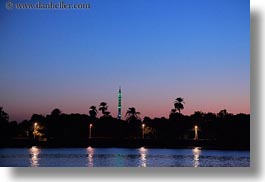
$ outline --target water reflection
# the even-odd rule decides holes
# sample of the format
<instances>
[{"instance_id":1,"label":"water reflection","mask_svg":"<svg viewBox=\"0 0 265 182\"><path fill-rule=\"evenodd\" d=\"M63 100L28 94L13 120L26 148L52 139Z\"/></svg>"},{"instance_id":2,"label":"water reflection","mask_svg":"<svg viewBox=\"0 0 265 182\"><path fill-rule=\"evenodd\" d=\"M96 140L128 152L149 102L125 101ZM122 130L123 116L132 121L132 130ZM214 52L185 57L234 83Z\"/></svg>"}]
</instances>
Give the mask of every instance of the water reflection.
<instances>
[{"instance_id":1,"label":"water reflection","mask_svg":"<svg viewBox=\"0 0 265 182\"><path fill-rule=\"evenodd\" d=\"M39 162L40 158L39 159L40 149L35 146L32 146L29 150L31 157L30 159L31 167L37 167L39 166Z\"/></svg>"},{"instance_id":2,"label":"water reflection","mask_svg":"<svg viewBox=\"0 0 265 182\"><path fill-rule=\"evenodd\" d=\"M94 149L92 147L88 147L87 150L88 158L87 156L88 162L88 167L93 167L94 163L93 163Z\"/></svg>"},{"instance_id":3,"label":"water reflection","mask_svg":"<svg viewBox=\"0 0 265 182\"><path fill-rule=\"evenodd\" d=\"M250 151L210 150L198 148L184 149L165 149L139 148L135 149L129 148L54 148L43 148L33 147L28 149L20 148L4 148L0 149L0 166L19 167L37 166L40 167L85 167L89 166L98 167L177 167L242 167L250 167Z\"/></svg>"},{"instance_id":4,"label":"water reflection","mask_svg":"<svg viewBox=\"0 0 265 182\"><path fill-rule=\"evenodd\" d=\"M201 148L199 147L194 147L196 148L192 149L193 155L193 160L192 164L193 162L193 167L199 167L200 163L199 164L199 159L201 152Z\"/></svg>"},{"instance_id":5,"label":"water reflection","mask_svg":"<svg viewBox=\"0 0 265 182\"><path fill-rule=\"evenodd\" d=\"M148 150L146 148L142 147L139 149L140 155L140 167L147 167L147 156Z\"/></svg>"}]
</instances>

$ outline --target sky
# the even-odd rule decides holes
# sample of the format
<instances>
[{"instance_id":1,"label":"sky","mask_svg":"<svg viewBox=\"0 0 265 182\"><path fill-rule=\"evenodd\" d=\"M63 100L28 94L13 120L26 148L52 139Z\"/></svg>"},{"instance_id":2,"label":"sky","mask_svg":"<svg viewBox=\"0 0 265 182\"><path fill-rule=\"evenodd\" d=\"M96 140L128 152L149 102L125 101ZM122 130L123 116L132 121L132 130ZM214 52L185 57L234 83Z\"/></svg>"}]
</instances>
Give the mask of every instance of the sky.
<instances>
[{"instance_id":1,"label":"sky","mask_svg":"<svg viewBox=\"0 0 265 182\"><path fill-rule=\"evenodd\" d=\"M65 10L6 10L5 5L6 1L0 1L0 104L9 115L11 120L21 121L30 118L33 113L48 115L54 108L58 108L65 113L78 113L87 114L91 105L98 106L101 101L107 102L112 116L117 117L117 96L120 85L122 89L122 114L124 119L126 111L129 107L134 107L141 113L140 117L168 117L176 98L183 97L185 102L183 113L188 115L198 111L216 113L223 109L227 109L231 113L250 113L250 15L249 0L155 0L73 0L64 2L81 3L90 3L91 9ZM11 2L22 2L15 0ZM35 2L28 0L24 2Z\"/></svg>"}]
</instances>

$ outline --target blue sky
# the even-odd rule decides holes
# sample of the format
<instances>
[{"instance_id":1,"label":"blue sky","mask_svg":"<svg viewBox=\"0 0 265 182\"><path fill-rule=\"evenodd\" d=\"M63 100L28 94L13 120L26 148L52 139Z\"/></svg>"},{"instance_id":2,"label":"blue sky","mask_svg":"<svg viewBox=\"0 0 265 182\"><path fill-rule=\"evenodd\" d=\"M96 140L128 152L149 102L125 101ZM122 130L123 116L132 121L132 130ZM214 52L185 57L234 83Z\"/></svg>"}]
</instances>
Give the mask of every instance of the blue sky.
<instances>
[{"instance_id":1,"label":"blue sky","mask_svg":"<svg viewBox=\"0 0 265 182\"><path fill-rule=\"evenodd\" d=\"M32 113L47 114L56 107L60 108L64 113L87 113L90 105L97 105L102 101L106 101L113 116L117 116L117 91L121 84L123 92L123 115L127 108L133 106L142 113L141 116L159 117L163 116L167 117L176 97L183 97L186 102L183 113L190 114L197 110L208 112L216 112L225 108L234 113L244 112L250 113L250 34L249 30L250 22L249 0L189 0L185 1L171 0L130 0L126 1L116 0L100 0L80 1L64 1L75 3L90 3L92 7L88 10L5 10L5 1L0 1L0 82L1 88L0 103L10 115L11 119L21 120L29 118Z\"/></svg>"}]
</instances>

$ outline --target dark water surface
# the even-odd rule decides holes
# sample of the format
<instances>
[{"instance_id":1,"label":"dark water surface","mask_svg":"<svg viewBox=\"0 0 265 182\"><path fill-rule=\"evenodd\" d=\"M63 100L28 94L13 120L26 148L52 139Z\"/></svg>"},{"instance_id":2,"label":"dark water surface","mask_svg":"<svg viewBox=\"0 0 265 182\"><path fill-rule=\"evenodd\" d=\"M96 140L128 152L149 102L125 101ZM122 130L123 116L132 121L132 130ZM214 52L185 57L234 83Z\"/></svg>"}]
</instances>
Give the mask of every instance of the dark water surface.
<instances>
[{"instance_id":1,"label":"dark water surface","mask_svg":"<svg viewBox=\"0 0 265 182\"><path fill-rule=\"evenodd\" d=\"M0 166L5 167L80 167L250 167L250 151L219 150L208 150L197 147L192 149L159 149L137 148L132 149L130 148L90 148L92 147L84 148L42 148L34 147L30 148L4 148L0 149Z\"/></svg>"}]
</instances>

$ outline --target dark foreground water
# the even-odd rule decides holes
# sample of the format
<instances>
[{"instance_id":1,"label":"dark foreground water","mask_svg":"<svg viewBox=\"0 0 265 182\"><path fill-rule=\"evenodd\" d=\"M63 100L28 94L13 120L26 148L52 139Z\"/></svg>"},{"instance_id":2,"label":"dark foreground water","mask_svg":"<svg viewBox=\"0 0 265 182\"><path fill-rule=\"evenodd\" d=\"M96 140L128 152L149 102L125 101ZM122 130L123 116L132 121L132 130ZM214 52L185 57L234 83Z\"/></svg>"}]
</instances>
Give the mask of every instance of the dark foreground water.
<instances>
[{"instance_id":1,"label":"dark foreground water","mask_svg":"<svg viewBox=\"0 0 265 182\"><path fill-rule=\"evenodd\" d=\"M11 167L250 167L250 151L206 150L197 147L192 149L157 149L137 148L133 149L127 148L90 148L92 147L84 148L43 148L34 147L30 148L8 148L0 149L0 166Z\"/></svg>"}]
</instances>

